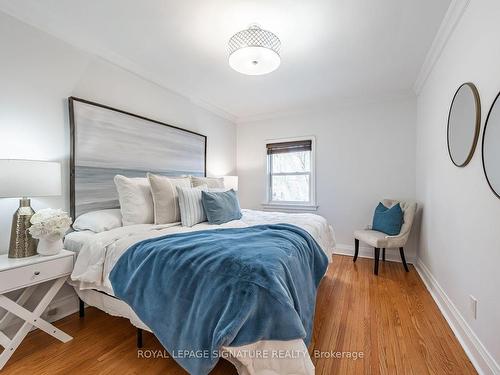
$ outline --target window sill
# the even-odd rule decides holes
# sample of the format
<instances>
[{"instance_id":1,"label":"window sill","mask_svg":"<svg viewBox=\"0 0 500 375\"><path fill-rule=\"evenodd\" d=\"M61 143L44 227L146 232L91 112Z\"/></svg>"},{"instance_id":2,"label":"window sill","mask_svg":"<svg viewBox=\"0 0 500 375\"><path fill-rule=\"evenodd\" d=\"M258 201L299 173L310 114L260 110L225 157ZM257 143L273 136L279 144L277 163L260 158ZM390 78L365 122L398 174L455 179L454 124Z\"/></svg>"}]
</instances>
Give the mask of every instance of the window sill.
<instances>
[{"instance_id":1,"label":"window sill","mask_svg":"<svg viewBox=\"0 0 500 375\"><path fill-rule=\"evenodd\" d=\"M309 212L313 211L317 211L317 210L319 206L317 205L303 204L288 204L282 203L284 204L278 203L262 203L262 207L266 210L273 210L290 211Z\"/></svg>"}]
</instances>

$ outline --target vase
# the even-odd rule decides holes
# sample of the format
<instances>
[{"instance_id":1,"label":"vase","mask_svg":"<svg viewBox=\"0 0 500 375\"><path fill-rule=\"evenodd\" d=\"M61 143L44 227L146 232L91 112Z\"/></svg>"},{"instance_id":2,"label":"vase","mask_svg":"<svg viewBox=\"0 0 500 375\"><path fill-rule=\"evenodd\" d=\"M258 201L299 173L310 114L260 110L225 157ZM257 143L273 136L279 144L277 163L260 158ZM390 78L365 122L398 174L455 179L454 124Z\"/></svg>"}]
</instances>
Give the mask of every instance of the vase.
<instances>
[{"instance_id":1,"label":"vase","mask_svg":"<svg viewBox=\"0 0 500 375\"><path fill-rule=\"evenodd\" d=\"M40 238L38 243L37 250L38 254L45 256L53 255L57 254L62 250L63 246L63 242L60 238L55 240L44 237L45 238Z\"/></svg>"}]
</instances>

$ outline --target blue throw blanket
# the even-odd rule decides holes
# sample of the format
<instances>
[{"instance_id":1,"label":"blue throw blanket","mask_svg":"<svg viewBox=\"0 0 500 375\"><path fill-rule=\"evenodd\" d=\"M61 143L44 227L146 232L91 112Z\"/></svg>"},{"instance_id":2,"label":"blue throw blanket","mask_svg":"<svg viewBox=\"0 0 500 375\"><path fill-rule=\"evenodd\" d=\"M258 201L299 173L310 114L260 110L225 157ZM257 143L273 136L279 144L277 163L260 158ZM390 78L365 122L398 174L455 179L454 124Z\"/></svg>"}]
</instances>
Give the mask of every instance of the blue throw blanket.
<instances>
[{"instance_id":1,"label":"blue throw blanket","mask_svg":"<svg viewBox=\"0 0 500 375\"><path fill-rule=\"evenodd\" d=\"M218 352L222 346L238 346L262 340L288 340L302 338L308 345L312 332L317 286L326 272L328 259L318 244L306 231L290 224L277 224L238 228L220 229L168 235L163 237L146 240L131 246L120 258L109 276L116 296L129 304L142 321L148 326L179 364L192 374L208 374L218 361Z\"/></svg>"}]
</instances>

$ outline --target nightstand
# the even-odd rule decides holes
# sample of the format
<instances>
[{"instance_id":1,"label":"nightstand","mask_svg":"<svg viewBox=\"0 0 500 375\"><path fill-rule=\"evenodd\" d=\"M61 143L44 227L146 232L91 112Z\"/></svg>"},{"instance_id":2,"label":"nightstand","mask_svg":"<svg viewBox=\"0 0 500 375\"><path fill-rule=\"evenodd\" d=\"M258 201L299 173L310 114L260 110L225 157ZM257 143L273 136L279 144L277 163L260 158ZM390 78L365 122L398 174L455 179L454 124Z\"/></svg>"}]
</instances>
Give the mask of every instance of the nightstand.
<instances>
[{"instance_id":1,"label":"nightstand","mask_svg":"<svg viewBox=\"0 0 500 375\"><path fill-rule=\"evenodd\" d=\"M51 256L42 256L38 255L26 258L8 258L6 254L0 256L0 307L8 311L0 320L0 344L4 349L0 356L0 371L32 328L34 326L63 342L69 341L73 338L40 317L61 288L73 270L74 258L74 253L63 249L59 254ZM40 284L52 280L52 284L33 311L27 310L24 306ZM10 324L14 315L25 321L12 339L3 332ZM5 293L17 290L25 288L15 300L6 297Z\"/></svg>"}]
</instances>

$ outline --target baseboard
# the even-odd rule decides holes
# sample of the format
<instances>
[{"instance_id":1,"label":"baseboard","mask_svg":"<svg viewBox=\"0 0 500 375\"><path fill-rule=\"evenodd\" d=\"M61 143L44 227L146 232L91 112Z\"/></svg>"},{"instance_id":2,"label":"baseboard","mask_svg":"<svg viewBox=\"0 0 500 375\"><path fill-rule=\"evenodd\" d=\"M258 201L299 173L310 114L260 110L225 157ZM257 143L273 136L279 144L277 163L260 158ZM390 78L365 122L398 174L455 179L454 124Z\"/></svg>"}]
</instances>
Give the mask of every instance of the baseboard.
<instances>
[{"instance_id":1,"label":"baseboard","mask_svg":"<svg viewBox=\"0 0 500 375\"><path fill-rule=\"evenodd\" d=\"M354 256L354 246L350 245L342 244L337 244L335 248L333 253L340 255ZM360 245L359 250L358 257L365 258L374 259L374 248ZM386 260L388 261L401 262L400 254L398 249L386 249ZM408 263L415 264L415 257L406 257L407 264Z\"/></svg>"},{"instance_id":2,"label":"baseboard","mask_svg":"<svg viewBox=\"0 0 500 375\"><path fill-rule=\"evenodd\" d=\"M415 266L417 271L434 300L469 358L479 374L484 375L500 375L500 366L486 349L459 311L437 281L425 264L419 258Z\"/></svg>"}]
</instances>

